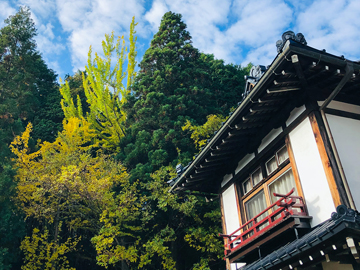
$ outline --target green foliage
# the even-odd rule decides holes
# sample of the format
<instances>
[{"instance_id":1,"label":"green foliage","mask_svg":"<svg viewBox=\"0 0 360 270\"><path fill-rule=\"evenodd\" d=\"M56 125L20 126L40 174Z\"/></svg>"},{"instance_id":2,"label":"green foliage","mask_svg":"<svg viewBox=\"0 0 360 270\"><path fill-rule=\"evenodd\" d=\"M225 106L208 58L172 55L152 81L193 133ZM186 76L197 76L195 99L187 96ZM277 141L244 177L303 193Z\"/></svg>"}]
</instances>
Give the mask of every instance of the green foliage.
<instances>
[{"instance_id":1,"label":"green foliage","mask_svg":"<svg viewBox=\"0 0 360 270\"><path fill-rule=\"evenodd\" d=\"M34 139L53 141L61 125L63 116L60 105L60 96L57 89L56 74L47 67L36 47L35 39L36 29L33 21L30 16L30 10L26 7L21 7L17 13L5 20L5 26L0 29L0 195L0 269L7 269L11 267L18 269L21 261L19 245L25 232L25 226L24 217L21 210L14 205L17 184L14 178L16 171L12 166L11 153L8 147L12 140L24 130L24 126L30 121L34 123Z\"/></svg>"},{"instance_id":2,"label":"green foliage","mask_svg":"<svg viewBox=\"0 0 360 270\"><path fill-rule=\"evenodd\" d=\"M211 114L227 114L232 106L241 100L241 95L244 85L243 70L240 66L224 65L223 61L214 59L213 55L201 54L191 43L191 37L184 24L181 20L181 15L167 12L162 19L159 31L155 34L150 47L145 53L140 65L140 69L132 87L132 95L128 97L128 102L123 105L126 112L128 129L125 136L122 140L118 158L123 161L127 168L131 170L131 178L146 181L150 181L150 174L162 166L175 163L179 160L186 163L191 160L196 150L191 139L182 128L188 119L193 125L201 125L206 121L206 117Z\"/></svg>"},{"instance_id":3,"label":"green foliage","mask_svg":"<svg viewBox=\"0 0 360 270\"><path fill-rule=\"evenodd\" d=\"M159 246L164 244L156 237L164 231L171 232L171 245L167 244L168 255L166 255L176 262L176 269L186 269L193 267L200 269L210 269L211 265L221 263L223 251L223 245L217 234L221 232L221 216L218 202L207 202L203 197L186 194L172 194L168 192L169 188L166 181L174 177L175 172L175 168L170 166L161 168L152 175L152 180L145 184L146 189L150 192L148 196L149 201L156 204L152 204L156 222L148 235L153 235L149 240L157 239ZM165 253L165 249L159 247L158 250L163 250ZM181 261L186 257L186 262Z\"/></svg>"},{"instance_id":4,"label":"green foliage","mask_svg":"<svg viewBox=\"0 0 360 270\"><path fill-rule=\"evenodd\" d=\"M93 157L92 152L98 145L93 143L96 136L95 130L91 129L89 124L85 119L72 118L64 121L64 129L53 143L45 142L41 144L38 151L31 153L29 149L29 141L31 129L31 123L22 135L15 138L11 145L11 149L16 156L17 177L17 202L26 215L28 220L32 220L39 226L40 232L46 239L32 252L36 235L31 236L33 240L27 239L26 245L30 248L22 247L26 256L33 254L46 254L46 256L35 264L41 263L41 269L45 268L46 263L57 254L57 249L51 248L49 252L44 249L66 243L66 247L72 246L67 252L73 251L75 247L72 243L78 243L77 237L68 242L69 236L73 236L78 233L85 236L92 235L101 227L101 216L104 210L114 204L113 193L114 186L123 189L127 181L127 174L122 166L114 162L99 151ZM32 264L35 259L31 257L26 259L26 264ZM127 203L118 200L119 205ZM82 244L90 245L90 242ZM80 250L75 251L81 254Z\"/></svg>"},{"instance_id":5,"label":"green foliage","mask_svg":"<svg viewBox=\"0 0 360 270\"><path fill-rule=\"evenodd\" d=\"M207 120L204 124L200 126L196 126L192 125L190 121L188 119L185 124L182 128L183 131L187 130L191 132L191 136L190 136L193 140L198 150L202 147L206 145L207 139L211 137L214 133L216 131L221 127L221 124L227 120L227 117L224 117L220 115L209 115L208 117L207 115Z\"/></svg>"},{"instance_id":6,"label":"green foliage","mask_svg":"<svg viewBox=\"0 0 360 270\"><path fill-rule=\"evenodd\" d=\"M37 123L35 131L36 139L42 139L53 140L58 131L61 126L62 116L61 109L59 105L60 99L57 89L56 74L47 67L40 54L36 49L36 44L34 38L36 35L36 31L34 23L30 17L30 13L29 9L25 7L21 7L17 13L5 20L6 26L0 30L0 122L0 129L3 133L2 140L0 147L3 151L11 141L15 135L19 134L23 127L22 123L33 121Z\"/></svg>"},{"instance_id":7,"label":"green foliage","mask_svg":"<svg viewBox=\"0 0 360 270\"><path fill-rule=\"evenodd\" d=\"M110 35L105 35L105 39L102 43L104 58L95 53L95 58L92 60L92 48L89 49L87 66L85 66L86 73L82 73L83 88L89 108L89 112L86 118L96 130L102 143L105 148L116 149L119 145L120 140L125 134L124 126L126 115L122 108L122 104L126 101L126 97L130 94L129 86L133 83L134 77L136 75L135 68L136 47L135 26L134 17L130 26L130 39L129 50L125 46L125 41L123 36L118 38L116 44L114 44L115 40L114 33ZM83 113L81 99L77 94L76 106L72 96L69 82L66 83L61 85L60 90L63 97L61 104L66 118L75 117L84 117ZM116 54L116 62L114 66L113 59ZM127 69L124 71L124 66L127 60ZM123 84L126 78L126 85Z\"/></svg>"}]
</instances>

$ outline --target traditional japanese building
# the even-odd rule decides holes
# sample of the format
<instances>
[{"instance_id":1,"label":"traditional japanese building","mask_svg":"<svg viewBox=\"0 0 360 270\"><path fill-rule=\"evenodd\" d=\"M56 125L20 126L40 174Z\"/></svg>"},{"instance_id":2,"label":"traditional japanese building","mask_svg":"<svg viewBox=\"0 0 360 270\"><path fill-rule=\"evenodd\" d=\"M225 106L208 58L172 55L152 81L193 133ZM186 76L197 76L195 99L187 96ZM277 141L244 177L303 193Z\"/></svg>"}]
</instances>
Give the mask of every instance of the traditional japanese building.
<instances>
[{"instance_id":1,"label":"traditional japanese building","mask_svg":"<svg viewBox=\"0 0 360 270\"><path fill-rule=\"evenodd\" d=\"M307 46L304 36L290 31L284 33L281 41L276 42L278 54L269 67L253 67L247 80L244 98L238 107L192 162L187 167L178 166L178 177L172 181L171 192L190 190L219 195L221 204L225 258L227 262L227 269L341 269L359 269L360 214L360 203L360 63Z\"/></svg>"}]
</instances>

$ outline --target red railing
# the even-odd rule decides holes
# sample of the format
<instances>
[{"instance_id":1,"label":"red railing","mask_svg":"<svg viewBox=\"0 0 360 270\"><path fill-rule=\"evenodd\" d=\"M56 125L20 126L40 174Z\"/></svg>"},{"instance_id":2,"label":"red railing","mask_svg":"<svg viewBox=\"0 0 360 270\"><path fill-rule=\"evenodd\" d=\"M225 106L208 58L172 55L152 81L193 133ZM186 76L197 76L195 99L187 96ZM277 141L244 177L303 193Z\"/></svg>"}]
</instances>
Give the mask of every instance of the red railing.
<instances>
[{"instance_id":1,"label":"red railing","mask_svg":"<svg viewBox=\"0 0 360 270\"><path fill-rule=\"evenodd\" d=\"M280 197L280 199L274 203L250 220L244 224L238 229L232 233L228 235L219 234L222 238L223 236L225 240L225 255L227 255L238 249L247 243L248 243L286 218L293 215L298 216L307 216L304 202L302 197L298 196L291 195L294 191L294 187L288 194L284 195L273 193L275 197ZM266 213L271 209L273 209L271 213L267 216L259 221L256 220ZM239 236L235 234L240 233ZM277 207L277 209L273 208Z\"/></svg>"}]
</instances>

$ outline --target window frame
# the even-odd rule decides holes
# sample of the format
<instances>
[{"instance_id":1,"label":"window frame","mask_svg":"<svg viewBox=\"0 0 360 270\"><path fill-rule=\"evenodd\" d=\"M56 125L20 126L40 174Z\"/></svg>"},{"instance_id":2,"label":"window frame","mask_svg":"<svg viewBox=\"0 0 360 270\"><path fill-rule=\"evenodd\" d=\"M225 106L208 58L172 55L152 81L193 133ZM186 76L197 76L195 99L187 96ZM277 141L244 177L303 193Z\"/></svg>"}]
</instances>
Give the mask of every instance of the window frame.
<instances>
[{"instance_id":1,"label":"window frame","mask_svg":"<svg viewBox=\"0 0 360 270\"><path fill-rule=\"evenodd\" d=\"M285 173L290 170L292 170L292 167L289 161L287 164L280 169L273 175L270 177L266 178L260 186L252 190L251 189L251 194L247 194L243 196L242 203L242 204L244 211L246 221L249 221L246 206L245 204L260 192L263 191L265 196L265 201L268 208L271 204L271 199L269 186L271 184ZM292 171L293 176L296 187L297 190L298 188L294 175L294 172ZM272 209L268 209L268 214L270 214L274 211ZM299 190L298 193L300 193Z\"/></svg>"},{"instance_id":2,"label":"window frame","mask_svg":"<svg viewBox=\"0 0 360 270\"><path fill-rule=\"evenodd\" d=\"M244 193L243 184L246 180L240 182L241 184L241 197L239 197L239 201L242 209L243 209L241 216L241 223L243 224L249 220L246 207L246 203L263 190L265 197L265 201L268 208L271 205L270 186L276 180L279 178L289 170L291 170L298 195L304 198L300 181L299 176L297 171L291 146L287 136L285 142L282 146L276 149L270 157L268 156L263 159L264 161L258 163L258 165L252 173L256 171L260 167L263 174L263 178L258 185L252 187L252 189L246 193ZM277 164L277 169L268 174L266 163L271 160L275 156ZM278 153L284 149L284 147L287 151L287 158L279 165ZM268 209L268 215L272 213L274 209ZM249 179L251 174L250 173L246 179ZM252 184L252 181L249 182Z\"/></svg>"}]
</instances>

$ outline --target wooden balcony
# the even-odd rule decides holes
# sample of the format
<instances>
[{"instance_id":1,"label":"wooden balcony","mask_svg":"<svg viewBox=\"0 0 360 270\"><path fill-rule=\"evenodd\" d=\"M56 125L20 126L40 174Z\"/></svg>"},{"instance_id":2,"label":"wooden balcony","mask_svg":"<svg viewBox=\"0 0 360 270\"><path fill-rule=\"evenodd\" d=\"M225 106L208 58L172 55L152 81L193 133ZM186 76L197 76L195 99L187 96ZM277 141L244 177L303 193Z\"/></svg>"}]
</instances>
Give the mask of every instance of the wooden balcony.
<instances>
[{"instance_id":1,"label":"wooden balcony","mask_svg":"<svg viewBox=\"0 0 360 270\"><path fill-rule=\"evenodd\" d=\"M283 235L286 241L290 240L289 235L289 229L294 228L304 229L309 229L311 217L307 215L306 207L302 197L293 195L294 189L292 189L288 194L284 195L274 193L274 196L279 197L278 200L263 211L247 222L231 234L227 235L220 234L225 240L224 251L225 257L230 259L230 262L239 261L241 258L243 262L249 261L244 256L258 248L259 249L257 253L259 257L268 253L267 247L275 248L274 244L272 240L276 240L276 244L281 244L283 239L279 238L279 236ZM298 232L291 231L293 237L297 237ZM268 216L263 217L264 213ZM265 248L260 251L261 247Z\"/></svg>"}]
</instances>

